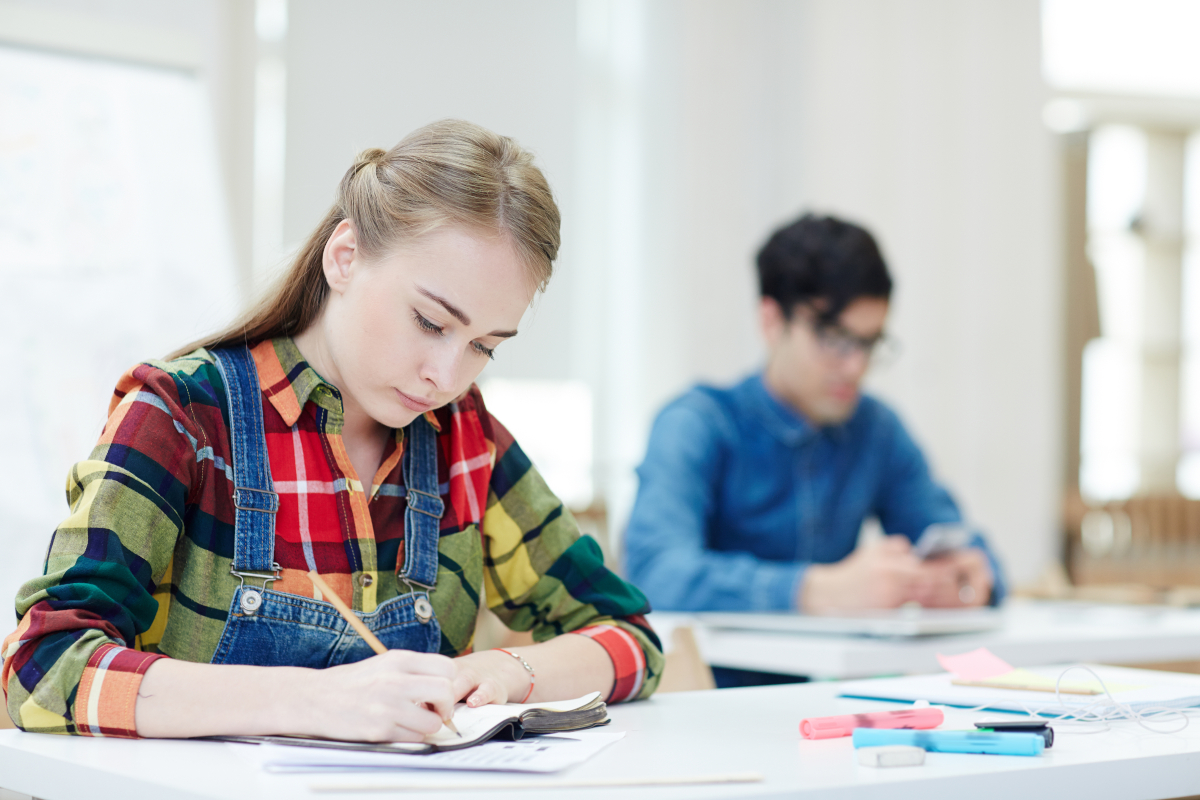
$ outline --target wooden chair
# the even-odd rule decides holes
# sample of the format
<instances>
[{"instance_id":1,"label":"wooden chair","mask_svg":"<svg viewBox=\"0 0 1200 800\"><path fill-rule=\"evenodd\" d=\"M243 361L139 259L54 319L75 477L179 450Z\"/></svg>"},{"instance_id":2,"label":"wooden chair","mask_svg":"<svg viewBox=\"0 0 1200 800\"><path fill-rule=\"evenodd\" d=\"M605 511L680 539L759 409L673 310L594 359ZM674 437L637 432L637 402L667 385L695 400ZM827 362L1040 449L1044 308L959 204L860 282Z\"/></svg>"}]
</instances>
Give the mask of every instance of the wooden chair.
<instances>
[{"instance_id":1,"label":"wooden chair","mask_svg":"<svg viewBox=\"0 0 1200 800\"><path fill-rule=\"evenodd\" d=\"M1065 517L1067 536L1066 561L1072 582L1077 586L1142 586L1161 593L1179 587L1200 587L1200 501L1174 495L1136 497L1095 506L1087 506L1076 498L1067 504Z\"/></svg>"},{"instance_id":2,"label":"wooden chair","mask_svg":"<svg viewBox=\"0 0 1200 800\"><path fill-rule=\"evenodd\" d=\"M688 626L680 626L673 629L664 644L665 650L665 663L663 675L657 693L710 690L716 688L711 668L702 658L693 630Z\"/></svg>"}]
</instances>

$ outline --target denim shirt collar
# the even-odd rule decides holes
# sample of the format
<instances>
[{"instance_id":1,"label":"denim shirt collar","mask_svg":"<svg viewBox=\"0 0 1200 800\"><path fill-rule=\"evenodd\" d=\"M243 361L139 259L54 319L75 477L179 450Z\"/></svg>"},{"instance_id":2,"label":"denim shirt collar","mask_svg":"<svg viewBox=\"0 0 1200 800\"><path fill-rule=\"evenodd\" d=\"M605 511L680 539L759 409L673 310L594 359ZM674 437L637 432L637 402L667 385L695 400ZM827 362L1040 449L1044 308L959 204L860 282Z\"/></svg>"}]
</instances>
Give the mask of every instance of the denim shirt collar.
<instances>
[{"instance_id":1,"label":"denim shirt collar","mask_svg":"<svg viewBox=\"0 0 1200 800\"><path fill-rule=\"evenodd\" d=\"M800 413L770 393L765 384L764 374L760 372L749 381L751 408L767 429L786 446L793 447L801 446L823 434L831 435L835 439L840 438L846 434L848 422L832 426L815 426Z\"/></svg>"}]
</instances>

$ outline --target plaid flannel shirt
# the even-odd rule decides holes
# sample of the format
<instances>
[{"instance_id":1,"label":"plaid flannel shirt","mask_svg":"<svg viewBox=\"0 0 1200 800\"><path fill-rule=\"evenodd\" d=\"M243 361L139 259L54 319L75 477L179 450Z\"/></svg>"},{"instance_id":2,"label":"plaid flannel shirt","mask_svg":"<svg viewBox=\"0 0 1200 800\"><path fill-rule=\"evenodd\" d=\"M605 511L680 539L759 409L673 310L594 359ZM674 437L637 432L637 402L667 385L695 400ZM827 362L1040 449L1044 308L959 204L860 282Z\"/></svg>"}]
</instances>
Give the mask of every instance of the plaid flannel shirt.
<instances>
[{"instance_id":1,"label":"plaid flannel shirt","mask_svg":"<svg viewBox=\"0 0 1200 800\"><path fill-rule=\"evenodd\" d=\"M135 737L134 706L142 674L159 657L210 662L223 630L237 580L229 574L235 538L226 393L212 356L203 349L175 361L140 363L121 378L111 404L107 425L90 459L72 467L67 486L70 515L55 531L43 575L24 584L17 596L18 628L3 641L0 678L11 717L26 731ZM605 568L596 541L581 535L571 514L555 497L506 429L487 413L477 387L456 402L426 414L438 433L440 491L446 510L440 524L438 581L430 597L442 629L441 653L454 657L471 651L480 598L513 630L531 631L538 642L569 631L589 636L606 648L616 671L609 702L647 697L658 684L663 662L658 640L642 616L648 609L643 594ZM280 338L252 348L261 386L268 455L280 506L276 519L275 559L283 569L273 590L309 597L317 596L307 572L313 568L356 610L368 612L402 591L395 574L404 557L403 431L396 431L367 497L343 444L341 395L306 363L290 338Z\"/></svg>"}]
</instances>

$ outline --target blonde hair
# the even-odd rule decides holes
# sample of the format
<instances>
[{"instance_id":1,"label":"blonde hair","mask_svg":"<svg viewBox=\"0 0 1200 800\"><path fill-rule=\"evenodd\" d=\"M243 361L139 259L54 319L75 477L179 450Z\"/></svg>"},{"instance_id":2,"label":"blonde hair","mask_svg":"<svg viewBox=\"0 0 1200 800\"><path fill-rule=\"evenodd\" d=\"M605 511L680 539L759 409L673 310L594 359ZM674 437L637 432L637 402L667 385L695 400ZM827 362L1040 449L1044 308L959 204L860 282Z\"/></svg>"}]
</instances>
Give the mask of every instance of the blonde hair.
<instances>
[{"instance_id":1,"label":"blonde hair","mask_svg":"<svg viewBox=\"0 0 1200 800\"><path fill-rule=\"evenodd\" d=\"M547 181L530 154L511 139L464 120L442 120L416 130L389 151L373 148L362 152L340 182L334 204L300 250L294 262L257 303L226 328L178 350L167 358L177 358L199 348L210 349L300 333L317 320L330 291L322 269L325 245L341 220L350 220L356 228L358 249L368 258L378 258L401 241L423 235L448 222L508 235L539 291L545 291L560 244L560 214Z\"/></svg>"}]
</instances>

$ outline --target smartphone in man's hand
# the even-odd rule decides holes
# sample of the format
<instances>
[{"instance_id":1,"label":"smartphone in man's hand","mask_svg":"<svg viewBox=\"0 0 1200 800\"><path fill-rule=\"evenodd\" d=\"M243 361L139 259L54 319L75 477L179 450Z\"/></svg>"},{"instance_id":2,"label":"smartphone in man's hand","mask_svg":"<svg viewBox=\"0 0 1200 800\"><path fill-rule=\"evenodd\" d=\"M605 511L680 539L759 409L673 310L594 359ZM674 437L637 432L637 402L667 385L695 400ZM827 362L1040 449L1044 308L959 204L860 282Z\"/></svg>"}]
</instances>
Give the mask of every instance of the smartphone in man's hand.
<instances>
[{"instance_id":1,"label":"smartphone in man's hand","mask_svg":"<svg viewBox=\"0 0 1200 800\"><path fill-rule=\"evenodd\" d=\"M927 527L915 544L913 550L914 555L923 560L927 560L946 555L951 552L965 548L970 544L972 537L971 533L964 525L957 523L936 523Z\"/></svg>"}]
</instances>

